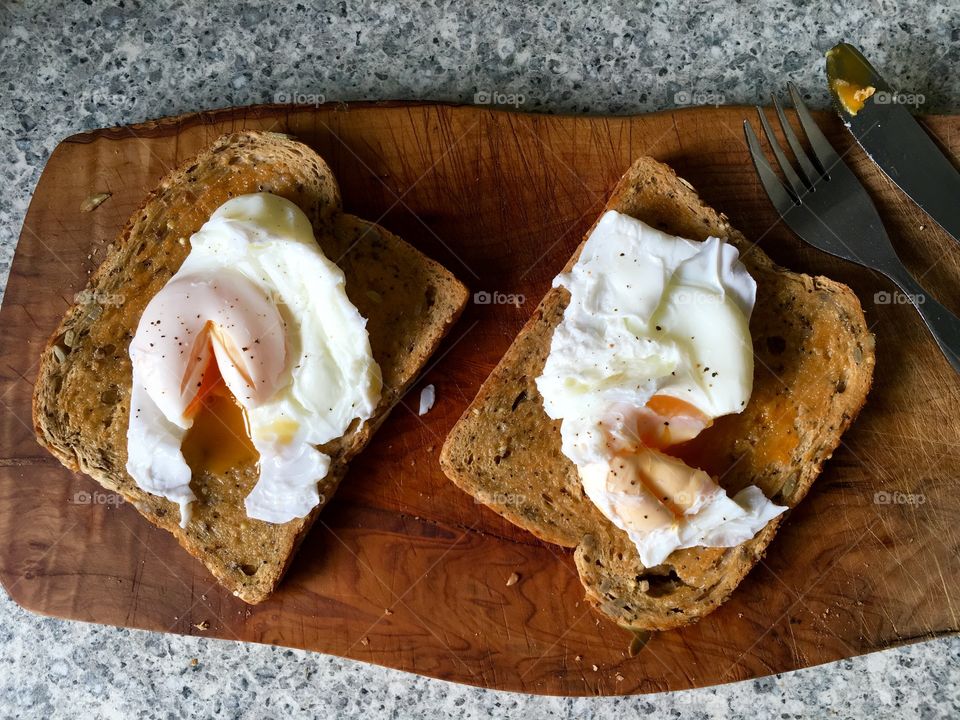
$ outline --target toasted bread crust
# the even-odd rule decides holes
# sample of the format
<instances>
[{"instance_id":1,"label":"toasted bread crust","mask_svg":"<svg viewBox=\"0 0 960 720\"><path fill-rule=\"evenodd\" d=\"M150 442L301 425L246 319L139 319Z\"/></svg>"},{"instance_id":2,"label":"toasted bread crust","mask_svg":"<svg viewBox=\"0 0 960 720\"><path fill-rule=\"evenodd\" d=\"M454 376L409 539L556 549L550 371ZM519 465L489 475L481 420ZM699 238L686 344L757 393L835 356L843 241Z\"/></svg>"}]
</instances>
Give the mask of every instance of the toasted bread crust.
<instances>
[{"instance_id":1,"label":"toasted bread crust","mask_svg":"<svg viewBox=\"0 0 960 720\"><path fill-rule=\"evenodd\" d=\"M173 533L182 545L236 595L249 603L261 602L275 589L321 508L332 497L352 457L360 451L412 381L465 305L468 291L449 272L385 229L341 212L339 188L327 164L308 147L282 134L248 131L222 136L208 149L166 176L124 227L114 247L91 278L85 296L100 302L76 304L67 311L43 352L33 398L33 417L38 440L68 468L81 471L132 503L150 522ZM311 219L320 248L345 271L347 294L366 319L372 348L385 380L381 400L371 420L322 448L333 458L329 475L320 483L321 504L306 517L277 525L247 518L242 501L258 478L255 464L220 474L195 475L191 484L198 498L189 527L180 529L178 508L165 499L143 492L125 471L131 373L128 346L145 305L179 267L189 251L188 238L230 197L257 191L273 192L296 203Z\"/></svg>"},{"instance_id":2,"label":"toasted bread crust","mask_svg":"<svg viewBox=\"0 0 960 720\"><path fill-rule=\"evenodd\" d=\"M722 418L695 440L677 449L687 461L711 472L731 493L754 483L778 503L793 507L803 498L864 403L871 383L874 363L873 342L856 296L845 286L825 278L802 275L780 268L698 198L694 190L668 167L648 158L639 158L621 179L604 209L623 212L676 235L701 240L714 235L735 244L758 285L758 298L751 325L756 361L754 392L744 413ZM446 440L441 456L441 468L456 484L511 521L546 541L575 548L575 561L588 598L599 611L632 630L664 630L692 623L718 607L762 556L782 519L773 520L756 537L736 548L694 548L675 551L661 566L645 568L628 536L609 522L583 494L575 466L560 453L559 423L546 417L535 383L548 354L552 336L570 297L565 289L550 290ZM567 264L569 270L579 255L579 247Z\"/></svg>"}]
</instances>

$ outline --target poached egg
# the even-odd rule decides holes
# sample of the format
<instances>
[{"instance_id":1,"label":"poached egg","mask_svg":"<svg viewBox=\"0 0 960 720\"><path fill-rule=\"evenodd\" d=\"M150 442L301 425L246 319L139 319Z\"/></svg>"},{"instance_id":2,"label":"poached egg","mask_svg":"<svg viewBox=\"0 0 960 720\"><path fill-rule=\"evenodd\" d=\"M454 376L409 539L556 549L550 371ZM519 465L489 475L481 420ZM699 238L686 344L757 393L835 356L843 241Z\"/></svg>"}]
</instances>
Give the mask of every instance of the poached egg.
<instances>
[{"instance_id":1,"label":"poached egg","mask_svg":"<svg viewBox=\"0 0 960 720\"><path fill-rule=\"evenodd\" d=\"M327 474L331 458L315 447L343 436L354 423L370 419L381 397L381 373L372 355L365 319L347 297L343 272L318 247L310 221L295 203L267 192L236 197L221 205L190 240L190 252L179 269L146 306L129 349L133 377L127 447L127 470L140 488L181 505L181 526L188 524L190 503L197 499L189 484L195 473L222 472L256 461L259 479L244 501L248 517L280 524L305 515L320 502L317 485Z\"/></svg>"},{"instance_id":2,"label":"poached egg","mask_svg":"<svg viewBox=\"0 0 960 720\"><path fill-rule=\"evenodd\" d=\"M552 338L550 351L537 384L548 416L561 422L562 452L576 465L586 495L610 521L630 535L646 568L660 564L676 549L697 546L729 547L746 541L787 508L774 505L753 485L731 498L708 474L668 455L668 447L694 438L720 416L743 411L752 392L753 356L749 322L756 296L756 283L739 260L737 249L712 236L702 243L671 236L626 215L610 210L599 221L570 272L559 275L553 284L568 289L571 299Z\"/></svg>"}]
</instances>

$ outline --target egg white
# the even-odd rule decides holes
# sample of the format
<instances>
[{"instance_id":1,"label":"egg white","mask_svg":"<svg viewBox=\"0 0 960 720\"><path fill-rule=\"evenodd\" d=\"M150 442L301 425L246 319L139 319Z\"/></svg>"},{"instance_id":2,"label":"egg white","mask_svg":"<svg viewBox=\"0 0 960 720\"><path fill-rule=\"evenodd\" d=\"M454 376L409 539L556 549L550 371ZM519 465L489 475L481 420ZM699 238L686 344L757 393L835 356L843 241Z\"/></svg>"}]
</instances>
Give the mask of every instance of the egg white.
<instances>
[{"instance_id":1,"label":"egg white","mask_svg":"<svg viewBox=\"0 0 960 720\"><path fill-rule=\"evenodd\" d=\"M236 197L223 204L190 240L191 250L179 270L147 305L130 348L133 372L127 470L142 489L168 498L181 505L181 524L188 522L190 502L196 499L190 487L191 474L180 448L193 419L188 414L211 346L223 379L245 412L252 442L259 455L259 481L244 501L248 517L280 524L308 514L319 502L317 484L329 471L330 458L315 447L342 436L352 424L370 419L380 399L381 375L372 353L364 319L346 295L344 273L318 248L310 221L294 203L266 192Z\"/></svg>"},{"instance_id":2,"label":"egg white","mask_svg":"<svg viewBox=\"0 0 960 720\"><path fill-rule=\"evenodd\" d=\"M702 243L671 236L619 212L609 211L599 220L572 269L556 278L553 285L568 289L570 297L561 322L556 328L542 373L536 380L547 416L561 421L562 452L576 464L586 494L608 519L631 536L646 567L659 564L675 549L700 545L736 545L755 535L771 518L786 510L770 503L757 488L749 488L732 499L705 473L659 453L660 447L646 447L638 431L654 424L666 427L672 417L660 417L647 406L654 397L677 399L694 410L676 421L672 432L657 433L668 445L694 436L719 416L743 411L752 393L753 355L749 323L756 296L756 283L739 260L738 249L713 237Z\"/></svg>"}]
</instances>

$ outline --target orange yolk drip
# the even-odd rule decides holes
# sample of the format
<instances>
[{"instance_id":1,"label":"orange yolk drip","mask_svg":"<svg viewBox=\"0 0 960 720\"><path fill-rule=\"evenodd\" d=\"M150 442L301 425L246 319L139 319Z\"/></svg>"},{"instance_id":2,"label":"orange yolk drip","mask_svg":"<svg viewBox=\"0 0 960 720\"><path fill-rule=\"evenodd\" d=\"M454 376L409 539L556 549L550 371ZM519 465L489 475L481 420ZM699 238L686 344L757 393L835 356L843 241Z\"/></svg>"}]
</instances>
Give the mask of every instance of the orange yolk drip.
<instances>
[{"instance_id":1,"label":"orange yolk drip","mask_svg":"<svg viewBox=\"0 0 960 720\"><path fill-rule=\"evenodd\" d=\"M194 473L204 472L223 473L233 468L257 461L258 454L252 443L245 413L223 380L211 347L208 364L202 376L199 389L186 411L187 416L193 418L193 423L185 437L181 448L186 461Z\"/></svg>"}]
</instances>

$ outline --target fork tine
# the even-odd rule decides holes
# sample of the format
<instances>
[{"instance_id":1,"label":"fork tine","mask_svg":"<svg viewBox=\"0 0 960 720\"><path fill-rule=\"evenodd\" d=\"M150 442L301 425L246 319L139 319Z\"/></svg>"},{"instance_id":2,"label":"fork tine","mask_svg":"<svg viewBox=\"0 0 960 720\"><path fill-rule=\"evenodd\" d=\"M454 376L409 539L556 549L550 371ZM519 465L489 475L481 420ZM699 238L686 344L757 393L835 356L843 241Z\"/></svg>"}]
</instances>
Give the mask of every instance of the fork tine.
<instances>
[{"instance_id":1,"label":"fork tine","mask_svg":"<svg viewBox=\"0 0 960 720\"><path fill-rule=\"evenodd\" d=\"M775 109L777 113L780 125L793 154L801 167L801 174L806 182L808 189L812 189L815 182L819 175L810 160L806 152L803 148L785 114L776 94L772 94L772 98Z\"/></svg>"},{"instance_id":2,"label":"fork tine","mask_svg":"<svg viewBox=\"0 0 960 720\"><path fill-rule=\"evenodd\" d=\"M815 159L821 172L829 177L829 171L840 159L833 148L817 126L793 82L788 82L788 89L802 127L813 150Z\"/></svg>"},{"instance_id":3,"label":"fork tine","mask_svg":"<svg viewBox=\"0 0 960 720\"><path fill-rule=\"evenodd\" d=\"M768 196L773 203L779 214L783 215L798 204L783 186L779 178L768 163L755 133L748 120L744 120L744 130L750 154L758 176Z\"/></svg>"},{"instance_id":4,"label":"fork tine","mask_svg":"<svg viewBox=\"0 0 960 720\"><path fill-rule=\"evenodd\" d=\"M788 183L794 198L798 203L805 191L805 187L791 165L784 153L762 109L758 106L756 109L759 117L762 128L773 153Z\"/></svg>"}]
</instances>

